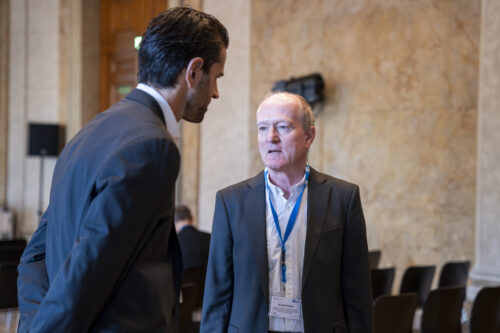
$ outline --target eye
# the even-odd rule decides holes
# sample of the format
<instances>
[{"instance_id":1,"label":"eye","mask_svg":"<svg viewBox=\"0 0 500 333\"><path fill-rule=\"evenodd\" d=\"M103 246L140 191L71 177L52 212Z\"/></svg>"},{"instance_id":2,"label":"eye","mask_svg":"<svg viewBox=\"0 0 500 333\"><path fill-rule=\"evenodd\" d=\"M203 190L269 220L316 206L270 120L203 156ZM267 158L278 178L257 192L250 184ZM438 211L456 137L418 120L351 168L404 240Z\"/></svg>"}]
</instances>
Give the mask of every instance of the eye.
<instances>
[{"instance_id":1,"label":"eye","mask_svg":"<svg viewBox=\"0 0 500 333\"><path fill-rule=\"evenodd\" d=\"M278 132L281 134L288 133L290 130L290 126L287 124L279 124L277 127Z\"/></svg>"},{"instance_id":2,"label":"eye","mask_svg":"<svg viewBox=\"0 0 500 333\"><path fill-rule=\"evenodd\" d=\"M261 125L259 126L258 127L258 131L261 132L265 132L267 130L267 126Z\"/></svg>"}]
</instances>

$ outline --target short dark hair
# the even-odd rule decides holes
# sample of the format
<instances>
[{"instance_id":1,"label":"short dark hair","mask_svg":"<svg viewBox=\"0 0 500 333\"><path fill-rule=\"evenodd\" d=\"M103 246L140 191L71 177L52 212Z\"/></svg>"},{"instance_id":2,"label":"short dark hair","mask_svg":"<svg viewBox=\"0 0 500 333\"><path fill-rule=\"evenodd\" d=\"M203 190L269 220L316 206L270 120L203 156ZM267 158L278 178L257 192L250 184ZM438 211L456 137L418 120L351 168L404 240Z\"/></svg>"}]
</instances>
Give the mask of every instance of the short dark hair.
<instances>
[{"instance_id":1,"label":"short dark hair","mask_svg":"<svg viewBox=\"0 0 500 333\"><path fill-rule=\"evenodd\" d=\"M177 222L183 220L192 220L192 217L190 209L187 206L183 205L178 205L175 207L174 222Z\"/></svg>"},{"instance_id":2,"label":"short dark hair","mask_svg":"<svg viewBox=\"0 0 500 333\"><path fill-rule=\"evenodd\" d=\"M188 7L177 7L162 12L152 19L142 37L138 53L138 82L148 84L160 89L174 87L180 73L188 64L192 58L199 57L204 59L203 72L207 73L213 63L220 61L220 53L223 47L227 49L229 42L228 32L225 27L213 16Z\"/></svg>"}]
</instances>

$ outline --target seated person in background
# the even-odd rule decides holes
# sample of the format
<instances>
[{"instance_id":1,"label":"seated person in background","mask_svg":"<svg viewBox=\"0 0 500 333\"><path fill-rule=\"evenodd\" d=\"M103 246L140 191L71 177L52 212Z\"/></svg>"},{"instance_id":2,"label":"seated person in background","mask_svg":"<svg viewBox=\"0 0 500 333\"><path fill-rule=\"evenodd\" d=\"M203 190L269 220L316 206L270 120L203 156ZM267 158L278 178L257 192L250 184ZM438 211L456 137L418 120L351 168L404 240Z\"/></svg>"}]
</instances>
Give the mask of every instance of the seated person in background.
<instances>
[{"instance_id":1,"label":"seated person in background","mask_svg":"<svg viewBox=\"0 0 500 333\"><path fill-rule=\"evenodd\" d=\"M206 267L208 260L210 240L210 234L200 231L193 226L193 218L189 208L184 205L177 205L175 208L175 216L174 218L176 230L182 253L183 264L184 270L199 267Z\"/></svg>"}]
</instances>

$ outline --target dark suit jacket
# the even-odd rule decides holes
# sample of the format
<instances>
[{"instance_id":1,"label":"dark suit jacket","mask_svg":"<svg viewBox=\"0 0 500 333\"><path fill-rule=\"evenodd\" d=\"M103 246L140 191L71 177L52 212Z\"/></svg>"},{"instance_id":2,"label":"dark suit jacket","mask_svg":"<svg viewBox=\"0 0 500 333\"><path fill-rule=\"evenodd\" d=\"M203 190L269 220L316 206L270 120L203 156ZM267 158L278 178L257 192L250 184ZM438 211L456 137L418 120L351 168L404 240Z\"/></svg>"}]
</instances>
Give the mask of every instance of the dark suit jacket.
<instances>
[{"instance_id":1,"label":"dark suit jacket","mask_svg":"<svg viewBox=\"0 0 500 333\"><path fill-rule=\"evenodd\" d=\"M182 273L182 260L173 224L174 206L174 187L179 168L179 152L167 131L160 107L154 99L140 90L133 90L127 97L93 119L68 143L60 155L54 171L49 204L39 226L23 255L19 267L18 289L19 309L21 313L20 332L104 332L132 331L141 332L171 332L174 312Z\"/></svg>"},{"instance_id":2,"label":"dark suit jacket","mask_svg":"<svg viewBox=\"0 0 500 333\"><path fill-rule=\"evenodd\" d=\"M200 231L193 226L187 225L178 233L178 238L182 252L182 257L184 270L199 267L204 267L207 265L209 252L210 240L210 234Z\"/></svg>"},{"instance_id":3,"label":"dark suit jacket","mask_svg":"<svg viewBox=\"0 0 500 333\"><path fill-rule=\"evenodd\" d=\"M307 230L303 268L302 307L305 333L325 332L352 332L367 333L372 332L372 310L368 253L364 218L357 186L320 173L312 169L308 189L308 209ZM258 176L227 188L217 193L210 252L204 296L201 332L207 333L226 332L252 333L268 332L269 294L268 261L266 237L266 209L264 176L262 171Z\"/></svg>"}]
</instances>

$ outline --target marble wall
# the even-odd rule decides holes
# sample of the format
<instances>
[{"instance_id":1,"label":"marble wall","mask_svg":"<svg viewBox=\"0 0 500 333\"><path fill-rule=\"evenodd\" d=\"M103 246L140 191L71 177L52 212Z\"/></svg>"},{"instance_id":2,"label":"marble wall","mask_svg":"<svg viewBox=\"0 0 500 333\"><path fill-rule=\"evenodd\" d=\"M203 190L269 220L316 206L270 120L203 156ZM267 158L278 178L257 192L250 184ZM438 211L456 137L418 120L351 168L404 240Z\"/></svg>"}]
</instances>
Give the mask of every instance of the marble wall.
<instances>
[{"instance_id":1,"label":"marble wall","mask_svg":"<svg viewBox=\"0 0 500 333\"><path fill-rule=\"evenodd\" d=\"M216 190L253 175L262 168L256 140L255 109L275 81L314 72L321 72L326 82L326 100L317 118L317 136L310 155L310 162L317 169L359 184L366 215L370 247L383 249L382 266L397 265L398 271L397 282L405 266L432 263L440 266L446 260L474 259L474 232L476 183L478 71L481 0L263 0L222 2L214 0L203 0L203 9L219 18L231 32L225 76L220 82L220 98L212 103L197 135L199 153L182 161L199 167L196 193L191 193L190 200L197 201L199 226L210 231ZM24 231L27 235L35 228L38 181L38 161L25 156L27 121L65 121L72 132L93 115L81 106L82 115L64 114L75 111L67 106L89 103L95 99L74 89L86 89L85 77L98 71L85 71L85 57L95 62L95 55L86 55L87 45L98 30L79 36L79 32L97 24L76 27L71 15L86 15L82 0L10 1L11 25L9 96L9 140L7 201L25 224ZM485 175L495 175L499 160L487 149L478 155L488 157L478 164L484 185L479 192L484 194L478 204L494 205L497 199L488 184L497 184ZM492 109L481 117L482 133L494 133L498 119ZM93 0L89 15L98 23L97 1ZM497 138L492 134L485 134L482 139L489 148ZM63 83L73 84L72 95L64 94ZM500 213L489 209L488 222ZM45 176L49 184L51 171L50 164Z\"/></svg>"},{"instance_id":2,"label":"marble wall","mask_svg":"<svg viewBox=\"0 0 500 333\"><path fill-rule=\"evenodd\" d=\"M435 264L439 267L447 260L474 259L474 233L479 32L480 28L480 1L394 0L358 1L298 1L256 0L252 2L251 65L251 109L255 110L259 102L277 80L318 72L324 76L326 100L317 120L317 136L310 155L311 164L319 170L359 184L367 222L369 247L383 249L382 266L398 266L397 282L404 268L409 265ZM255 137L252 133L250 153L250 175L262 169ZM255 133L255 117L252 112L251 132Z\"/></svg>"}]
</instances>

